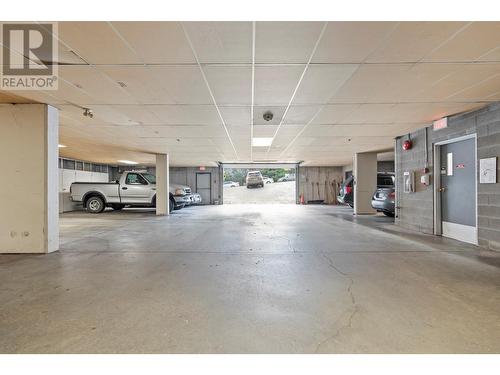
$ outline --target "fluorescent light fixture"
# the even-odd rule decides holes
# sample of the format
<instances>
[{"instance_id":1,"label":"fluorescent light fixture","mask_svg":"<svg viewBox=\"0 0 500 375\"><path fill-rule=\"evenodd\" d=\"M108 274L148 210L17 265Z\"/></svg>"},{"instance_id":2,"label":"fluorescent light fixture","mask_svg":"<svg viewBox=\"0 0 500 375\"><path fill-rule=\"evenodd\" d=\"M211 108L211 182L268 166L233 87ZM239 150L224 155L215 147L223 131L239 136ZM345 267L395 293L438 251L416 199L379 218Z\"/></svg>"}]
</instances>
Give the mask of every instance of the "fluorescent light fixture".
<instances>
[{"instance_id":1,"label":"fluorescent light fixture","mask_svg":"<svg viewBox=\"0 0 500 375\"><path fill-rule=\"evenodd\" d=\"M135 165L139 164L138 162L126 160L118 160L119 164L120 163L131 165Z\"/></svg>"},{"instance_id":2,"label":"fluorescent light fixture","mask_svg":"<svg viewBox=\"0 0 500 375\"><path fill-rule=\"evenodd\" d=\"M255 147L267 147L271 145L273 141L273 138L258 138L254 137L252 140L252 146Z\"/></svg>"},{"instance_id":3,"label":"fluorescent light fixture","mask_svg":"<svg viewBox=\"0 0 500 375\"><path fill-rule=\"evenodd\" d=\"M66 148L67 146L62 144L58 144L58 148Z\"/></svg>"}]
</instances>

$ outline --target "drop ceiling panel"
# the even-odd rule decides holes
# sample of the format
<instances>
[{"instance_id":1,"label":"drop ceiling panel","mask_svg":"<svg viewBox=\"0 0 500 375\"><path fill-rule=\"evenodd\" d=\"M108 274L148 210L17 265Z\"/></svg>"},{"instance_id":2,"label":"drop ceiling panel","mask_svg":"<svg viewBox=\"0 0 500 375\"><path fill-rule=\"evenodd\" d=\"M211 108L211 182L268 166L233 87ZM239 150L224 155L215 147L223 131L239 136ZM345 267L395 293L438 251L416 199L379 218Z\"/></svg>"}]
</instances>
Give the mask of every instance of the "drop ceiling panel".
<instances>
[{"instance_id":1,"label":"drop ceiling panel","mask_svg":"<svg viewBox=\"0 0 500 375\"><path fill-rule=\"evenodd\" d=\"M344 65L311 65L309 66L298 90L293 102L295 104L304 104L327 103L332 96L336 94L349 79L352 75L358 69L358 65L352 64L346 64Z\"/></svg>"},{"instance_id":2,"label":"drop ceiling panel","mask_svg":"<svg viewBox=\"0 0 500 375\"><path fill-rule=\"evenodd\" d=\"M250 144L250 139L251 129L249 125L245 125L227 125L228 131L234 143L238 140L241 142L244 140L244 142Z\"/></svg>"},{"instance_id":3,"label":"drop ceiling panel","mask_svg":"<svg viewBox=\"0 0 500 375\"><path fill-rule=\"evenodd\" d=\"M349 138L356 137L372 137L381 136L381 135L394 137L406 133L410 129L420 128L426 125L424 124L372 124L361 126L351 124L345 125L317 125L308 127L304 132L304 136L315 137L345 137Z\"/></svg>"},{"instance_id":4,"label":"drop ceiling panel","mask_svg":"<svg viewBox=\"0 0 500 375\"><path fill-rule=\"evenodd\" d=\"M251 105L252 83L252 71L251 66L205 66L203 68L213 94L218 105L230 104L237 105Z\"/></svg>"},{"instance_id":5,"label":"drop ceiling panel","mask_svg":"<svg viewBox=\"0 0 500 375\"><path fill-rule=\"evenodd\" d=\"M342 119L341 123L352 124L381 123L381 124L385 123L392 122L393 111L396 104L390 103L392 104L363 104L359 106L354 110Z\"/></svg>"},{"instance_id":6,"label":"drop ceiling panel","mask_svg":"<svg viewBox=\"0 0 500 375\"><path fill-rule=\"evenodd\" d=\"M152 112L142 105L109 105L111 106L94 105L92 108L95 114L94 119L102 114L103 110L107 110L113 116L110 120L111 123L122 125L160 125L162 123ZM121 117L120 121L116 120Z\"/></svg>"},{"instance_id":7,"label":"drop ceiling panel","mask_svg":"<svg viewBox=\"0 0 500 375\"><path fill-rule=\"evenodd\" d=\"M251 106L220 106L219 109L224 120L226 124L237 125L245 125L249 127L251 120Z\"/></svg>"},{"instance_id":8,"label":"drop ceiling panel","mask_svg":"<svg viewBox=\"0 0 500 375\"><path fill-rule=\"evenodd\" d=\"M106 77L101 71L89 66L61 66L59 69L60 78L73 87L69 88L63 84L60 89L53 92L59 97L66 98L66 94L63 90L73 91L78 93L77 97L83 95L82 100L86 96L90 98L86 103L121 104L133 104L137 102L128 94L115 82ZM70 99L73 94L69 93Z\"/></svg>"},{"instance_id":9,"label":"drop ceiling panel","mask_svg":"<svg viewBox=\"0 0 500 375\"><path fill-rule=\"evenodd\" d=\"M215 138L219 137L223 138L227 136L226 135L222 128L210 126L202 125L194 125L172 126L165 125L161 126L144 126L138 127L139 133L139 137L175 137L186 138L192 137L197 138L201 134L210 134L210 138Z\"/></svg>"},{"instance_id":10,"label":"drop ceiling panel","mask_svg":"<svg viewBox=\"0 0 500 375\"><path fill-rule=\"evenodd\" d=\"M123 86L122 91L126 92L135 102L143 104L150 104L155 103L160 104L175 103L174 99L166 87L162 86L150 68L145 66L101 66L96 68L101 72L118 86Z\"/></svg>"},{"instance_id":11,"label":"drop ceiling panel","mask_svg":"<svg viewBox=\"0 0 500 375\"><path fill-rule=\"evenodd\" d=\"M77 87L73 84L69 82L64 81L63 79L59 79L58 90L46 94L52 98L46 101L41 101L44 103L53 103L62 104L71 103L79 105L84 106L88 104L105 103L102 99L94 98L91 94L84 91L84 90ZM132 99L126 98L125 102L129 103L133 101ZM56 97L53 102L52 97Z\"/></svg>"},{"instance_id":12,"label":"drop ceiling panel","mask_svg":"<svg viewBox=\"0 0 500 375\"><path fill-rule=\"evenodd\" d=\"M179 63L195 63L196 61L188 43L181 25L179 22L112 22L111 25L121 37L125 40L142 62L146 64ZM157 43L161 40L161 44Z\"/></svg>"},{"instance_id":13,"label":"drop ceiling panel","mask_svg":"<svg viewBox=\"0 0 500 375\"><path fill-rule=\"evenodd\" d=\"M439 23L431 22L400 22L392 33L367 57L366 62L376 62L380 63L387 62L416 62L422 59L431 52L443 43L467 23L463 22L443 22Z\"/></svg>"},{"instance_id":14,"label":"drop ceiling panel","mask_svg":"<svg viewBox=\"0 0 500 375\"><path fill-rule=\"evenodd\" d=\"M222 127L220 119L214 106L210 105L149 105L145 107L154 114L162 123L167 124L197 125L201 124L212 125L218 125Z\"/></svg>"},{"instance_id":15,"label":"drop ceiling panel","mask_svg":"<svg viewBox=\"0 0 500 375\"><path fill-rule=\"evenodd\" d=\"M255 96L254 105L287 105L290 100L293 93L303 71L305 66L301 65L296 66L255 66Z\"/></svg>"},{"instance_id":16,"label":"drop ceiling panel","mask_svg":"<svg viewBox=\"0 0 500 375\"><path fill-rule=\"evenodd\" d=\"M163 66L127 66L99 67L98 69L113 80L118 85L119 82L125 85L123 89L141 103L146 104L211 104L212 101L202 75L198 67L193 65L167 65Z\"/></svg>"},{"instance_id":17,"label":"drop ceiling panel","mask_svg":"<svg viewBox=\"0 0 500 375\"><path fill-rule=\"evenodd\" d=\"M199 138L185 137L181 139L174 137L141 137L136 140L136 144L144 146L167 146L165 147L175 146L189 148L209 145L213 145L213 143L210 139L206 138Z\"/></svg>"},{"instance_id":18,"label":"drop ceiling panel","mask_svg":"<svg viewBox=\"0 0 500 375\"><path fill-rule=\"evenodd\" d=\"M291 105L284 120L284 125L293 124L305 124L309 122L316 114L322 107L318 105Z\"/></svg>"},{"instance_id":19,"label":"drop ceiling panel","mask_svg":"<svg viewBox=\"0 0 500 375\"><path fill-rule=\"evenodd\" d=\"M358 103L369 102L379 102L378 94L383 94L392 82L405 76L408 70L412 67L407 64L396 64L392 65L383 64L379 65L361 65L352 75L334 94L330 99L330 103L339 102L354 102ZM325 91L329 89L325 86Z\"/></svg>"},{"instance_id":20,"label":"drop ceiling panel","mask_svg":"<svg viewBox=\"0 0 500 375\"><path fill-rule=\"evenodd\" d=\"M313 119L312 124L334 124L342 120L360 106L360 104L332 104L323 106L321 110L315 118Z\"/></svg>"},{"instance_id":21,"label":"drop ceiling panel","mask_svg":"<svg viewBox=\"0 0 500 375\"><path fill-rule=\"evenodd\" d=\"M82 57L88 64L140 64L142 61L134 52L120 37L107 22L60 22L58 27L59 39L78 55ZM150 35L144 35L144 38L150 38Z\"/></svg>"},{"instance_id":22,"label":"drop ceiling panel","mask_svg":"<svg viewBox=\"0 0 500 375\"><path fill-rule=\"evenodd\" d=\"M472 22L456 35L448 41L427 56L424 60L427 61L474 61L485 57L495 49L500 46L500 22Z\"/></svg>"},{"instance_id":23,"label":"drop ceiling panel","mask_svg":"<svg viewBox=\"0 0 500 375\"><path fill-rule=\"evenodd\" d=\"M393 32L398 23L395 22L329 22L324 35L317 49L312 61L314 63L360 63L364 61L366 57L379 46L390 33Z\"/></svg>"},{"instance_id":24,"label":"drop ceiling panel","mask_svg":"<svg viewBox=\"0 0 500 375\"><path fill-rule=\"evenodd\" d=\"M201 63L252 63L252 22L183 22L184 26L191 40L195 50Z\"/></svg>"},{"instance_id":25,"label":"drop ceiling panel","mask_svg":"<svg viewBox=\"0 0 500 375\"><path fill-rule=\"evenodd\" d=\"M256 63L307 63L313 50L314 46L320 35L323 23L311 22L256 22Z\"/></svg>"},{"instance_id":26,"label":"drop ceiling panel","mask_svg":"<svg viewBox=\"0 0 500 375\"><path fill-rule=\"evenodd\" d=\"M458 101L478 101L484 98L490 99L496 95L500 92L500 69L499 73L473 84L467 88L459 91L451 96L450 95L450 99Z\"/></svg>"},{"instance_id":27,"label":"drop ceiling panel","mask_svg":"<svg viewBox=\"0 0 500 375\"><path fill-rule=\"evenodd\" d=\"M457 69L455 68L447 75L442 79L426 87L415 95L417 99L421 98L429 101L440 100L444 101L447 100L451 101L454 100L454 96L457 96L468 89L494 77L500 70L500 64L489 64L467 65L463 64ZM491 93L491 89L487 92ZM487 96L488 95L484 95L483 98Z\"/></svg>"},{"instance_id":28,"label":"drop ceiling panel","mask_svg":"<svg viewBox=\"0 0 500 375\"><path fill-rule=\"evenodd\" d=\"M61 105L59 106L61 117L65 119L60 123L67 123L68 119L70 119L69 125L81 124L85 126L93 126L114 125L133 125L130 118L119 108L115 110L112 106L102 105L93 107L94 113L94 117L92 118L84 116L81 108L71 105Z\"/></svg>"},{"instance_id":29,"label":"drop ceiling panel","mask_svg":"<svg viewBox=\"0 0 500 375\"><path fill-rule=\"evenodd\" d=\"M275 132L277 128L277 125L255 125L254 127L253 136L256 137L273 137Z\"/></svg>"}]
</instances>

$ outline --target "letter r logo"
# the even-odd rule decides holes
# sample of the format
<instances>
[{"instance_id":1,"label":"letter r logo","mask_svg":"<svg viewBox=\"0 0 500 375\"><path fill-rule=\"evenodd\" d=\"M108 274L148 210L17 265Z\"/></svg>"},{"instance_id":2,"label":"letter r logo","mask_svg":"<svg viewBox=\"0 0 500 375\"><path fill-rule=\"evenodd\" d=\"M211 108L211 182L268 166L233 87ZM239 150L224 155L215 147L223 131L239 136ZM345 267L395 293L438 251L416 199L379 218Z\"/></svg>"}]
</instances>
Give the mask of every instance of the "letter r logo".
<instances>
[{"instance_id":1,"label":"letter r logo","mask_svg":"<svg viewBox=\"0 0 500 375\"><path fill-rule=\"evenodd\" d=\"M2 27L2 50L3 75L24 76L41 76L53 74L53 68L52 64L55 59L53 37L52 33L53 25L49 23L45 24L3 24Z\"/></svg>"}]
</instances>

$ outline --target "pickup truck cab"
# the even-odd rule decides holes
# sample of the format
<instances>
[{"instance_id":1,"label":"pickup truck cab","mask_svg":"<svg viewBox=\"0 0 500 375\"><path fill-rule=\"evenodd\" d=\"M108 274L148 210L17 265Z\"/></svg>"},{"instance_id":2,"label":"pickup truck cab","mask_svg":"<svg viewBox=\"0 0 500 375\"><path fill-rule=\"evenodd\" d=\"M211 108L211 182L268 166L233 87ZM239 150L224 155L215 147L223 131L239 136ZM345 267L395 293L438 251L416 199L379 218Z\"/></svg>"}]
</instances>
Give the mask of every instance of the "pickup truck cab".
<instances>
[{"instance_id":1,"label":"pickup truck cab","mask_svg":"<svg viewBox=\"0 0 500 375\"><path fill-rule=\"evenodd\" d=\"M88 182L76 182L71 185L70 190L70 199L74 202L81 202L88 212L93 213L101 213L107 207L111 207L115 210L120 210L126 207L156 207L156 179L155 175L141 172L130 171L123 173L117 181L108 183ZM170 211L181 208L190 201L183 190L171 186L169 197L169 207Z\"/></svg>"}]
</instances>

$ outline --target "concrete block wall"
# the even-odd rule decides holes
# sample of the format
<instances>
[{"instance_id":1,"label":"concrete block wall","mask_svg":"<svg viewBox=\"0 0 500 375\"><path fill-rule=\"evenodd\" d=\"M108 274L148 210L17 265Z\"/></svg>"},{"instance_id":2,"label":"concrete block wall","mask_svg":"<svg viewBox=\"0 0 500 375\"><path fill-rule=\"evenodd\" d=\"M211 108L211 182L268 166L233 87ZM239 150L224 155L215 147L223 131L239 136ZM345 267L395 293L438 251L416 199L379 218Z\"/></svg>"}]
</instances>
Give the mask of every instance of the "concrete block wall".
<instances>
[{"instance_id":1,"label":"concrete block wall","mask_svg":"<svg viewBox=\"0 0 500 375\"><path fill-rule=\"evenodd\" d=\"M324 203L329 204L337 204L336 197L338 194L340 184L343 180L343 172L342 167L299 167L298 182L298 196L303 195L305 203L314 200L324 200Z\"/></svg>"},{"instance_id":2,"label":"concrete block wall","mask_svg":"<svg viewBox=\"0 0 500 375\"><path fill-rule=\"evenodd\" d=\"M434 234L433 211L433 186L424 186L418 183L416 184L415 193L403 193L403 175L404 171L415 171L415 181L419 181L422 169L426 166L425 143L425 129L421 129L410 135L413 145L411 150L404 152L402 150L402 144L408 137L399 138L396 143L396 185L397 197L396 206L398 207L397 212L396 223L406 228L428 234ZM432 144L429 144L428 149L429 150L427 164L432 170Z\"/></svg>"},{"instance_id":3,"label":"concrete block wall","mask_svg":"<svg viewBox=\"0 0 500 375\"><path fill-rule=\"evenodd\" d=\"M425 130L421 129L411 134L413 145L412 150L406 152L402 151L401 146L406 137L397 138L396 149L397 203L400 208L395 222L402 226L422 232L432 234L434 230L433 217L434 213L433 178L431 178L431 186L425 187L419 184L421 171L425 165ZM500 103L497 102L475 111L448 117L448 128L436 131L429 127L427 131L428 137L428 164L432 173L433 168L433 144L445 140L451 139L470 134L477 134L477 170L479 174L479 158L500 157ZM479 245L493 250L500 250L500 184L498 179L500 175L500 163L497 162L497 184L477 184L478 202L478 237ZM416 170L416 193L402 194L402 173L407 170Z\"/></svg>"}]
</instances>

